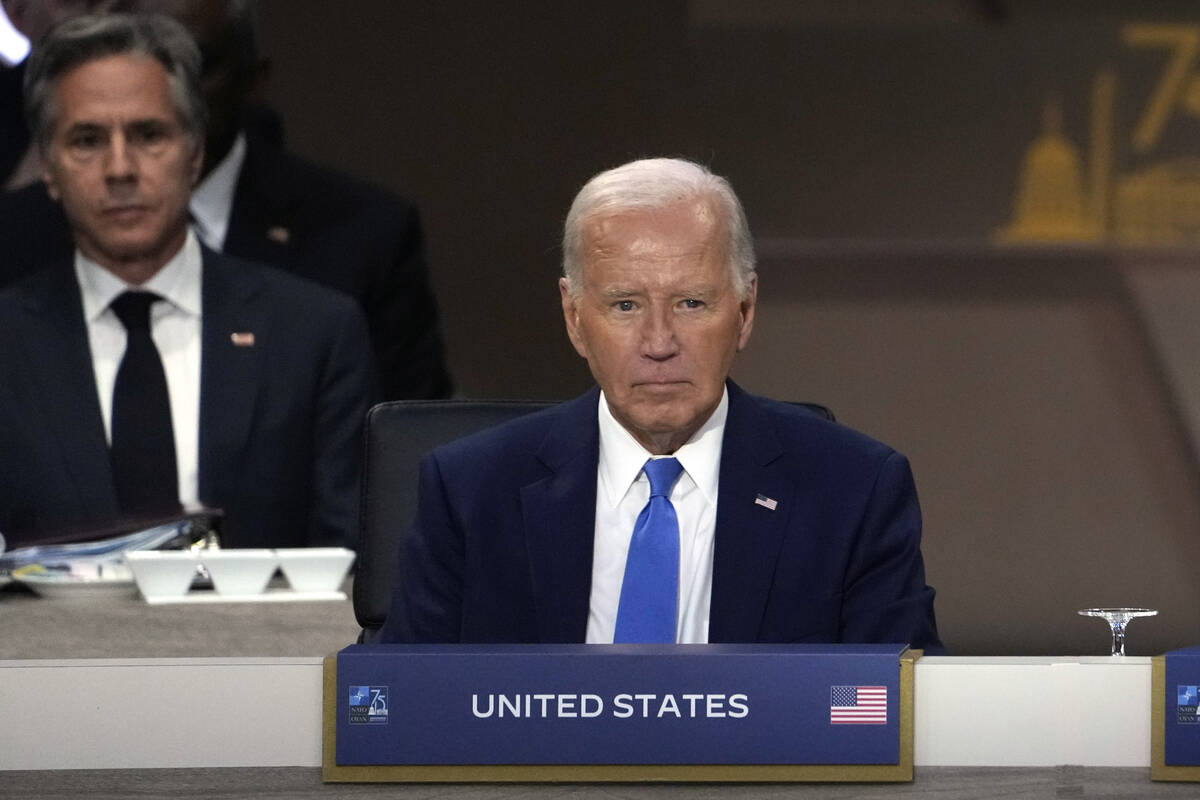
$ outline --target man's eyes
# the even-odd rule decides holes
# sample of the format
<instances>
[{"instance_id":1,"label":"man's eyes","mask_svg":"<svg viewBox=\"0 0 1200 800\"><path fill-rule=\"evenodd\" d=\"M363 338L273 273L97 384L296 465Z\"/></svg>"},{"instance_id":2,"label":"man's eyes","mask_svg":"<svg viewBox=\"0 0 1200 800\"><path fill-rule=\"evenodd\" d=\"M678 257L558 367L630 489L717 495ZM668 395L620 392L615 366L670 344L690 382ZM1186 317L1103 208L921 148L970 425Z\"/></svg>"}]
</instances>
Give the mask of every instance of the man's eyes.
<instances>
[{"instance_id":1,"label":"man's eyes","mask_svg":"<svg viewBox=\"0 0 1200 800\"><path fill-rule=\"evenodd\" d=\"M625 313L631 312L637 310L638 306L636 301L626 299L613 302L612 307L617 311ZM703 309L706 305L705 301L694 298L686 298L679 301L678 306L683 309L690 310Z\"/></svg>"},{"instance_id":2,"label":"man's eyes","mask_svg":"<svg viewBox=\"0 0 1200 800\"><path fill-rule=\"evenodd\" d=\"M142 148L154 147L168 140L172 132L168 126L155 123L148 123L130 126L125 132L126 144L131 147ZM81 151L94 151L109 146L112 136L106 131L101 129L81 128L71 133L67 140L68 146Z\"/></svg>"},{"instance_id":3,"label":"man's eyes","mask_svg":"<svg viewBox=\"0 0 1200 800\"><path fill-rule=\"evenodd\" d=\"M89 130L81 130L72 134L68 139L68 143L71 147L79 149L88 150L98 148L107 142L107 137L102 135L99 131Z\"/></svg>"},{"instance_id":4,"label":"man's eyes","mask_svg":"<svg viewBox=\"0 0 1200 800\"><path fill-rule=\"evenodd\" d=\"M154 124L132 126L127 135L131 145L138 146L153 145L161 142L166 139L168 135L168 131L165 126Z\"/></svg>"}]
</instances>

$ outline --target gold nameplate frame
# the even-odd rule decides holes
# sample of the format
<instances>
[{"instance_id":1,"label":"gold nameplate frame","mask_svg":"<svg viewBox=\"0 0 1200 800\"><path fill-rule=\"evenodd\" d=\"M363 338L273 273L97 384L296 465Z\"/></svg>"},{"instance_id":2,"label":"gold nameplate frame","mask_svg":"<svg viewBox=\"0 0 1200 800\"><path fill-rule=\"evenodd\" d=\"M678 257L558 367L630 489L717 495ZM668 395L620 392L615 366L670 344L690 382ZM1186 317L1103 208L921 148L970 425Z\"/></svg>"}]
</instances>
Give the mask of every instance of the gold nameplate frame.
<instances>
[{"instance_id":1,"label":"gold nameplate frame","mask_svg":"<svg viewBox=\"0 0 1200 800\"><path fill-rule=\"evenodd\" d=\"M406 783L513 782L531 783L546 782L912 782L913 776L914 711L914 663L923 654L918 650L907 650L901 655L899 665L899 763L883 765L744 765L675 765L438 765L338 766L336 759L337 657L329 656L324 660L323 777L325 782L402 782Z\"/></svg>"},{"instance_id":2,"label":"gold nameplate frame","mask_svg":"<svg viewBox=\"0 0 1200 800\"><path fill-rule=\"evenodd\" d=\"M1155 781L1200 782L1200 766L1169 766L1165 764L1166 686L1166 667L1165 656L1160 655L1152 658L1151 727L1151 779Z\"/></svg>"}]
</instances>

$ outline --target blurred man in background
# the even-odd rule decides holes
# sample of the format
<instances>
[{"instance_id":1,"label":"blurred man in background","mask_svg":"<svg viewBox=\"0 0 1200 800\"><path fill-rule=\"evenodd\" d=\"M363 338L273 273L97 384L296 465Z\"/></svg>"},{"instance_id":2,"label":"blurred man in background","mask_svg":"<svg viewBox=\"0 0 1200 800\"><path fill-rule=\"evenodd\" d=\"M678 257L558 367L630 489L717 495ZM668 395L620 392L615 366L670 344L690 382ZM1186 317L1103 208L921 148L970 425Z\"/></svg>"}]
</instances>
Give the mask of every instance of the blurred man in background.
<instances>
[{"instance_id":1,"label":"blurred man in background","mask_svg":"<svg viewBox=\"0 0 1200 800\"><path fill-rule=\"evenodd\" d=\"M199 240L217 251L281 268L354 296L366 316L383 399L447 397L453 389L445 362L437 310L426 268L423 236L416 208L398 195L312 164L285 151L280 119L259 102L269 66L261 53L258 7L252 0L116 0L117 7L169 14L183 23L196 39L203 57L202 88L211 115L201 179L190 202L190 212ZM38 184L0 198L0 286L70 253L71 243L65 220Z\"/></svg>"},{"instance_id":2,"label":"blurred man in background","mask_svg":"<svg viewBox=\"0 0 1200 800\"><path fill-rule=\"evenodd\" d=\"M55 27L34 49L27 78L26 109L48 193L61 205L74 247L0 295L0 528L14 547L67 527L168 516L197 505L225 510L222 544L234 546L352 545L356 538L360 428L374 388L369 346L362 315L349 297L290 275L213 252L201 245L188 223L188 201L203 164L206 105L200 91L200 53L182 25L163 15L77 16Z\"/></svg>"}]
</instances>

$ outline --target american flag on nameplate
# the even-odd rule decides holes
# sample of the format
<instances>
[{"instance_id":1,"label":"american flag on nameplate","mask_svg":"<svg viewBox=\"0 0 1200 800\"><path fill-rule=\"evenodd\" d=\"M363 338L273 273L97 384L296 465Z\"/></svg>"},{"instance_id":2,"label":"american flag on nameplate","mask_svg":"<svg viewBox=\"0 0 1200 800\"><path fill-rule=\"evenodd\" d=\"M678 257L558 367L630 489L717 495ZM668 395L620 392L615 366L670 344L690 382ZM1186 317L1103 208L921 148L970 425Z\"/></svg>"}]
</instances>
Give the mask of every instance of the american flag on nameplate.
<instances>
[{"instance_id":1,"label":"american flag on nameplate","mask_svg":"<svg viewBox=\"0 0 1200 800\"><path fill-rule=\"evenodd\" d=\"M831 686L830 717L831 724L870 724L881 725L887 723L887 686L882 686Z\"/></svg>"}]
</instances>

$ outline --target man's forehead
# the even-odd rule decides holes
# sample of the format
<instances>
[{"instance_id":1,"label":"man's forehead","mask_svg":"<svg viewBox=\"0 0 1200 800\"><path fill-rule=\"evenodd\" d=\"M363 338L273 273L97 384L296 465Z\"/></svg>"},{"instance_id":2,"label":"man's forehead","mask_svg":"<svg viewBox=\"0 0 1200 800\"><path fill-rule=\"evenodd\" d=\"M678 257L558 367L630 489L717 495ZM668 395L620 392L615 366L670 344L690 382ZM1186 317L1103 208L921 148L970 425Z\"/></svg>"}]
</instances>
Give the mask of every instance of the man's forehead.
<instances>
[{"instance_id":1,"label":"man's forehead","mask_svg":"<svg viewBox=\"0 0 1200 800\"><path fill-rule=\"evenodd\" d=\"M632 271L654 273L665 269L669 263L677 273L684 266L688 266L690 272L703 273L709 262L725 263L724 250L719 243L710 238L679 240L662 239L649 235L629 236L620 242L602 238L596 240L593 246L588 249L584 263L601 269L609 274Z\"/></svg>"},{"instance_id":2,"label":"man's forehead","mask_svg":"<svg viewBox=\"0 0 1200 800\"><path fill-rule=\"evenodd\" d=\"M699 272L704 272L703 266L710 262L726 262L726 243L722 233L719 217L708 203L691 201L664 208L630 210L596 217L585 224L583 246L585 263L600 267L604 272L610 272L612 267L640 268L639 265L661 266L668 262L693 263Z\"/></svg>"},{"instance_id":3,"label":"man's forehead","mask_svg":"<svg viewBox=\"0 0 1200 800\"><path fill-rule=\"evenodd\" d=\"M149 56L138 54L119 54L105 56L87 61L73 67L60 76L55 88L55 99L62 119L99 114L104 115L111 110L119 110L150 118L177 118L178 114L170 95L167 72L161 63Z\"/></svg>"},{"instance_id":4,"label":"man's forehead","mask_svg":"<svg viewBox=\"0 0 1200 800\"><path fill-rule=\"evenodd\" d=\"M602 240L637 233L661 239L684 237L706 240L714 235L720 227L720 216L712 204L701 198L682 199L678 202L659 207L625 209L596 214L587 220L583 230L585 237L598 244Z\"/></svg>"}]
</instances>

